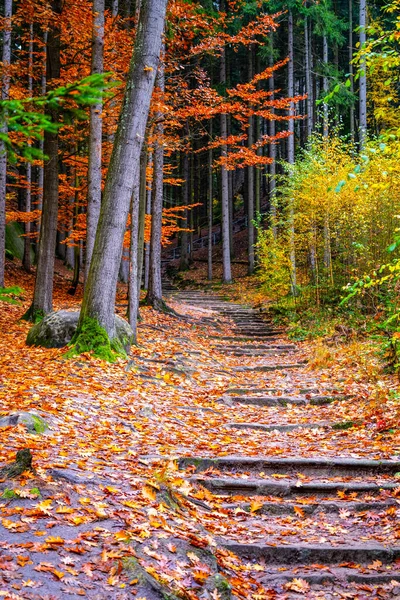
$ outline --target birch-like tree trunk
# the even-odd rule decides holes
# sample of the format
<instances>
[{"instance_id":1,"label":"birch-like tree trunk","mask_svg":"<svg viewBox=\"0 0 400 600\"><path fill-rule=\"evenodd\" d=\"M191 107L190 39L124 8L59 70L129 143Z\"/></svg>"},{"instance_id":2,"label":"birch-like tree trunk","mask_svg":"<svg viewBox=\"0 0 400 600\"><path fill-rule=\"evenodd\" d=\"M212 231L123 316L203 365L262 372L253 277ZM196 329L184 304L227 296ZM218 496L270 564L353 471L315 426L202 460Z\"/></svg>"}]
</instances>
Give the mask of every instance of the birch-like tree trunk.
<instances>
[{"instance_id":1,"label":"birch-like tree trunk","mask_svg":"<svg viewBox=\"0 0 400 600\"><path fill-rule=\"evenodd\" d=\"M53 285L58 214L59 180L58 149L58 133L45 132L43 150L46 157L44 164L43 201L34 295L32 304L25 315L25 318L34 321L39 317L52 311ZM60 78L60 47L61 25L60 20L63 4L62 0L53 0L51 6L54 16L51 27L48 32L46 59L46 73L47 83L51 86L52 80ZM48 113L54 123L59 117L57 108L51 108Z\"/></svg>"},{"instance_id":2,"label":"birch-like tree trunk","mask_svg":"<svg viewBox=\"0 0 400 600\"><path fill-rule=\"evenodd\" d=\"M180 258L179 269L183 271L188 269L189 265L188 252L188 240L189 238L187 228L188 230L188 211L185 207L182 222L183 230L181 236L181 254ZM182 190L183 196L183 206L187 207L189 203L189 180L190 176L189 159L187 151L184 151L182 165L183 186Z\"/></svg>"},{"instance_id":3,"label":"birch-like tree trunk","mask_svg":"<svg viewBox=\"0 0 400 600\"><path fill-rule=\"evenodd\" d=\"M31 224L29 221L24 224L24 234L25 232L24 243L23 266L26 271L30 273L31 267L31 241L30 237L31 229ZM31 98L33 91L33 78L32 74L33 66L33 23L30 23L29 43L28 52L28 93ZM32 165L29 160L26 165L26 185L25 206L25 210L28 214L31 210L32 172ZM27 144L31 147L31 140L28 140Z\"/></svg>"},{"instance_id":4,"label":"birch-like tree trunk","mask_svg":"<svg viewBox=\"0 0 400 600\"><path fill-rule=\"evenodd\" d=\"M213 151L211 147L208 151L208 177L207 200L207 207L208 229L208 261L207 276L209 281L211 281L213 276L212 251L213 246L212 241L213 243ZM212 121L211 119L209 128L210 144L212 140Z\"/></svg>"},{"instance_id":5,"label":"birch-like tree trunk","mask_svg":"<svg viewBox=\"0 0 400 600\"><path fill-rule=\"evenodd\" d=\"M311 68L311 38L309 28L310 23L307 17L305 17L304 22L304 30L305 52L305 68L306 82L307 104L307 137L311 137L313 130L314 119L313 110L314 105L313 98L312 73Z\"/></svg>"},{"instance_id":6,"label":"birch-like tree trunk","mask_svg":"<svg viewBox=\"0 0 400 600\"><path fill-rule=\"evenodd\" d=\"M123 239L134 185L139 176L141 151L145 133L152 92L159 62L165 18L167 0L143 0L135 38L134 50L127 79L123 104L107 176L91 264L86 284L78 329L78 336L82 326L88 318L92 318L105 329L111 340L115 337L115 299L119 264L121 259Z\"/></svg>"},{"instance_id":7,"label":"birch-like tree trunk","mask_svg":"<svg viewBox=\"0 0 400 600\"><path fill-rule=\"evenodd\" d=\"M269 145L269 157L271 160L269 167L269 190L270 211L271 217L273 238L277 238L277 211L275 194L276 184L276 153L277 147L275 141ZM275 99L275 80L274 73L272 72L268 82L270 97L271 102ZM273 117L269 122L269 126L268 131L270 138L274 138L276 134L276 122ZM271 53L269 59L269 66L272 67L274 63L273 48L273 36L271 33ZM275 113L275 109L271 107L271 113Z\"/></svg>"},{"instance_id":8,"label":"birch-like tree trunk","mask_svg":"<svg viewBox=\"0 0 400 600\"><path fill-rule=\"evenodd\" d=\"M366 63L365 59L361 59L360 64L359 91L359 139L360 149L363 149L366 140L367 130L367 86ZM366 0L360 0L359 11L359 38L360 48L363 49L366 42L366 28L367 8L367 4Z\"/></svg>"},{"instance_id":9,"label":"birch-like tree trunk","mask_svg":"<svg viewBox=\"0 0 400 600\"><path fill-rule=\"evenodd\" d=\"M5 217L7 182L7 153L4 141L0 141L0 287L4 287L5 255L5 239L6 221ZM4 14L3 37L2 66L3 70L1 96L2 100L7 100L9 95L10 81L11 44L11 30L12 26L11 22L12 14L12 0L4 0ZM7 123L0 124L0 134L7 135L8 130Z\"/></svg>"},{"instance_id":10,"label":"birch-like tree trunk","mask_svg":"<svg viewBox=\"0 0 400 600\"><path fill-rule=\"evenodd\" d=\"M323 80L323 88L324 98L328 93L329 89L329 85L327 73L328 63L329 58L328 39L326 34L324 34L323 39L323 65L324 69ZM325 101L323 104L323 135L325 138L328 137L329 131L329 110L328 105Z\"/></svg>"},{"instance_id":11,"label":"birch-like tree trunk","mask_svg":"<svg viewBox=\"0 0 400 600\"><path fill-rule=\"evenodd\" d=\"M353 65L353 34L353 0L349 0L349 36L348 40L349 46L349 67L350 89L352 99L354 95L354 81L353 72L354 72ZM350 128L351 140L354 145L355 139L355 112L353 100L350 105Z\"/></svg>"},{"instance_id":12,"label":"birch-like tree trunk","mask_svg":"<svg viewBox=\"0 0 400 600\"><path fill-rule=\"evenodd\" d=\"M229 191L228 172L226 166L222 164L221 169L221 203L222 221L221 225L222 233L222 246L223 274L222 278L224 283L230 283L232 279L231 272L230 243L230 229L229 206ZM226 72L225 49L224 47L221 54L220 67L220 82L224 85L226 81ZM227 139L227 115L223 112L220 116L220 132L222 141ZM221 145L221 156L224 161L227 158L228 152L227 144Z\"/></svg>"},{"instance_id":13,"label":"birch-like tree trunk","mask_svg":"<svg viewBox=\"0 0 400 600\"><path fill-rule=\"evenodd\" d=\"M48 31L43 32L43 62L41 78L41 93L44 97L45 93L46 95L47 85L46 67L47 61L47 47ZM42 210L43 202L43 195L44 173L44 164L42 160L38 168L38 185L37 202L37 206L38 210ZM40 142L40 149L43 154L44 141L42 139ZM38 234L40 235L40 219L37 225Z\"/></svg>"},{"instance_id":14,"label":"birch-like tree trunk","mask_svg":"<svg viewBox=\"0 0 400 600\"><path fill-rule=\"evenodd\" d=\"M146 242L144 249L144 290L148 290L149 283L150 265L150 242ZM145 215L151 215L152 195L152 181L150 184L146 190L146 208ZM153 151L149 150L148 159L148 164L151 170L152 169L153 163L153 159L152 152Z\"/></svg>"},{"instance_id":15,"label":"birch-like tree trunk","mask_svg":"<svg viewBox=\"0 0 400 600\"><path fill-rule=\"evenodd\" d=\"M88 181L87 212L86 250L85 261L85 280L87 277L91 260L98 221L100 212L101 200L102 174L102 101L100 101L90 107L89 140ZM104 53L104 18L105 0L93 0L92 13L93 22L92 37L92 45L91 74L99 74L103 73Z\"/></svg>"},{"instance_id":16,"label":"birch-like tree trunk","mask_svg":"<svg viewBox=\"0 0 400 600\"><path fill-rule=\"evenodd\" d=\"M289 9L288 26L288 55L289 59L288 66L288 94L289 98L293 98L294 94L294 32L293 13ZM296 295L297 281L296 264L295 243L294 214L293 199L291 199L289 209L290 248L291 276L292 295ZM290 102L289 111L290 120L288 128L291 135L288 139L288 154L287 158L289 164L294 164L295 160L294 118L294 102Z\"/></svg>"},{"instance_id":17,"label":"birch-like tree trunk","mask_svg":"<svg viewBox=\"0 0 400 600\"><path fill-rule=\"evenodd\" d=\"M156 309L161 310L164 306L162 298L161 257L162 221L163 197L163 193L164 145L164 133L163 114L157 111L156 115L155 138L154 147L153 192L151 216L150 264L149 283L146 302ZM163 59L161 59L156 81L156 86L163 95L165 87Z\"/></svg>"},{"instance_id":18,"label":"birch-like tree trunk","mask_svg":"<svg viewBox=\"0 0 400 600\"><path fill-rule=\"evenodd\" d=\"M248 274L251 275L254 271L255 258L254 251L255 236L254 219L254 166L248 166L248 177L247 181L248 185ZM252 148L254 141L254 116L249 116L248 133L248 148ZM251 82L253 78L254 72L253 49L251 45L248 50L248 76Z\"/></svg>"}]
</instances>

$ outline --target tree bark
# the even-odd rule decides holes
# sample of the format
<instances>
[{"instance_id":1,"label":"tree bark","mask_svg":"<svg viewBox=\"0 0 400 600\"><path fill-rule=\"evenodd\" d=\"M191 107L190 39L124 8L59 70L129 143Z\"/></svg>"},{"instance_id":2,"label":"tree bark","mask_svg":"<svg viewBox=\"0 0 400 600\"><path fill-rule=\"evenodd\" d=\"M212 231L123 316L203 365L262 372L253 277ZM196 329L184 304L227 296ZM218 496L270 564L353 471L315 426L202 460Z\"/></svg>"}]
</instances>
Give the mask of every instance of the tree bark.
<instances>
[{"instance_id":1,"label":"tree bark","mask_svg":"<svg viewBox=\"0 0 400 600\"><path fill-rule=\"evenodd\" d=\"M367 87L366 64L365 59L361 59L360 64L359 91L359 144L361 150L365 145L367 130ZM360 0L359 11L359 34L360 50L364 48L366 41L366 28L367 6L366 0Z\"/></svg>"},{"instance_id":2,"label":"tree bark","mask_svg":"<svg viewBox=\"0 0 400 600\"><path fill-rule=\"evenodd\" d=\"M78 334L86 319L91 318L98 322L106 331L111 340L115 337L115 321L114 316L116 289L119 264L121 259L123 239L134 185L139 175L141 150L145 132L153 87L159 61L165 17L167 0L143 0L135 40L134 50L128 75L123 104L107 176L91 264L87 280L78 329Z\"/></svg>"},{"instance_id":3,"label":"tree bark","mask_svg":"<svg viewBox=\"0 0 400 600\"><path fill-rule=\"evenodd\" d=\"M153 188L154 192L152 201L151 222L150 259L149 285L146 300L147 303L157 310L161 310L164 306L162 298L161 261L162 220L163 198L163 193L164 145L163 137L164 135L163 114L159 111L156 116L154 151ZM164 94L165 85L164 80L164 67L162 58L159 68L156 80L156 85L162 94Z\"/></svg>"},{"instance_id":4,"label":"tree bark","mask_svg":"<svg viewBox=\"0 0 400 600\"><path fill-rule=\"evenodd\" d=\"M329 89L329 85L327 73L328 64L329 56L328 41L327 36L328 35L324 34L323 39L323 64L324 68L323 83L323 92L325 97L328 93ZM323 137L328 137L329 131L329 109L328 105L325 101L323 104Z\"/></svg>"},{"instance_id":5,"label":"tree bark","mask_svg":"<svg viewBox=\"0 0 400 600\"><path fill-rule=\"evenodd\" d=\"M89 270L100 211L101 201L102 173L102 102L100 101L90 107L89 142L88 181L87 212L86 251L85 262L85 280L87 277ZM92 14L93 18L92 43L91 74L99 74L103 73L104 51L104 18L105 0L93 0Z\"/></svg>"},{"instance_id":6,"label":"tree bark","mask_svg":"<svg viewBox=\"0 0 400 600\"><path fill-rule=\"evenodd\" d=\"M5 235L6 221L5 217L6 203L7 167L7 153L4 141L0 141L0 287L4 287L5 255ZM3 67L2 85L1 96L2 100L8 100L10 84L10 73L9 73L11 58L11 30L12 26L11 22L12 14L12 0L4 0L4 19L2 59ZM7 136L8 128L4 122L0 127L0 133Z\"/></svg>"},{"instance_id":7,"label":"tree bark","mask_svg":"<svg viewBox=\"0 0 400 600\"><path fill-rule=\"evenodd\" d=\"M222 233L223 274L222 278L224 283L230 283L232 279L231 272L230 241L229 197L229 193L228 172L225 165L221 165L221 203L222 221L221 225ZM226 80L226 71L225 48L222 49L220 64L220 83L225 86ZM223 112L220 116L220 132L222 141L227 139L227 115ZM221 156L223 160L227 158L228 152L227 144L221 145ZM224 5L221 0L221 10Z\"/></svg>"},{"instance_id":8,"label":"tree bark","mask_svg":"<svg viewBox=\"0 0 400 600\"><path fill-rule=\"evenodd\" d=\"M271 220L273 237L277 239L277 212L275 192L276 186L276 151L277 149L276 142L272 142L269 146L269 157L272 161L269 166L269 184L268 188L269 196ZM270 97L271 102L275 99L275 80L274 73L272 72L268 82ZM268 131L270 138L274 138L276 134L276 122L274 118L270 118ZM274 63L273 48L273 34L271 34L271 51L269 59L269 66L272 67ZM271 107L271 113L275 113L275 109Z\"/></svg>"},{"instance_id":9,"label":"tree bark","mask_svg":"<svg viewBox=\"0 0 400 600\"><path fill-rule=\"evenodd\" d=\"M184 210L183 223L182 223L184 231L183 229L181 236L181 253L179 266L179 270L183 271L188 269L189 265L188 254L188 237L189 239L187 228L188 230L188 211L186 207ZM189 159L187 151L184 151L183 160L183 172L182 174L184 182L183 183L183 206L187 207L189 203L189 180L190 176Z\"/></svg>"},{"instance_id":10,"label":"tree bark","mask_svg":"<svg viewBox=\"0 0 400 600\"><path fill-rule=\"evenodd\" d=\"M31 241L30 237L31 229L31 223L26 221L24 228L24 248L23 261L22 261L25 271L30 272L31 270ZM28 93L31 98L33 91L33 78L32 74L33 64L33 22L30 25L29 45L28 52ZM26 185L25 208L25 212L31 212L32 170L32 165L29 160L26 165ZM31 141L28 139L28 145L31 146Z\"/></svg>"},{"instance_id":11,"label":"tree bark","mask_svg":"<svg viewBox=\"0 0 400 600\"><path fill-rule=\"evenodd\" d=\"M293 30L294 26L293 21L293 14L291 10L289 10L288 27L288 53L289 57L288 68L288 95L291 99L294 95L294 34ZM292 294L296 296L297 282L295 246L294 214L293 199L290 199L289 214L290 244L291 279ZM294 102L290 102L289 111L290 120L289 121L289 131L291 135L288 139L288 154L287 158L289 164L294 164L295 160L294 120Z\"/></svg>"},{"instance_id":12,"label":"tree bark","mask_svg":"<svg viewBox=\"0 0 400 600\"><path fill-rule=\"evenodd\" d=\"M213 167L213 152L211 147L208 151L208 179L207 200L208 234L208 261L207 276L209 281L212 281L213 272L212 258L213 236ZM213 129L212 124L212 120L210 120L209 135L211 144L212 138L212 133Z\"/></svg>"},{"instance_id":13,"label":"tree bark","mask_svg":"<svg viewBox=\"0 0 400 600\"><path fill-rule=\"evenodd\" d=\"M349 65L350 92L353 99L354 93L354 88L353 65L353 5L353 0L349 0ZM350 128L351 140L354 145L355 139L355 112L353 100L350 105Z\"/></svg>"},{"instance_id":14,"label":"tree bark","mask_svg":"<svg viewBox=\"0 0 400 600\"><path fill-rule=\"evenodd\" d=\"M255 236L254 219L254 166L249 166L248 169L248 243L248 258L249 262L248 267L248 274L251 275L254 271L255 258L254 251ZM248 133L248 148L252 148L254 141L254 116L249 116ZM251 82L253 78L254 72L253 49L251 45L248 50L248 76Z\"/></svg>"},{"instance_id":15,"label":"tree bark","mask_svg":"<svg viewBox=\"0 0 400 600\"><path fill-rule=\"evenodd\" d=\"M148 290L149 283L150 265L150 242L146 242L144 250L144 290ZM151 215L152 195L152 181L146 190L146 215ZM148 160L148 164L150 168L152 168L153 162L152 151L149 151Z\"/></svg>"},{"instance_id":16,"label":"tree bark","mask_svg":"<svg viewBox=\"0 0 400 600\"><path fill-rule=\"evenodd\" d=\"M58 213L59 179L58 152L58 134L45 132L43 148L44 154L47 158L44 163L43 204L41 221L39 245L33 302L25 317L34 321L39 317L52 311L53 284ZM52 9L54 17L52 26L48 32L46 59L46 75L47 83L51 85L52 80L60 78L60 43L61 29L60 20L63 4L62 0L52 0ZM53 122L57 122L59 117L57 109L50 109L49 114Z\"/></svg>"},{"instance_id":17,"label":"tree bark","mask_svg":"<svg viewBox=\"0 0 400 600\"><path fill-rule=\"evenodd\" d=\"M305 59L306 81L307 105L307 137L311 137L313 130L314 117L313 112L313 88L312 83L311 60L311 37L310 33L309 28L310 23L307 17L305 17L304 24L305 52Z\"/></svg>"}]
</instances>

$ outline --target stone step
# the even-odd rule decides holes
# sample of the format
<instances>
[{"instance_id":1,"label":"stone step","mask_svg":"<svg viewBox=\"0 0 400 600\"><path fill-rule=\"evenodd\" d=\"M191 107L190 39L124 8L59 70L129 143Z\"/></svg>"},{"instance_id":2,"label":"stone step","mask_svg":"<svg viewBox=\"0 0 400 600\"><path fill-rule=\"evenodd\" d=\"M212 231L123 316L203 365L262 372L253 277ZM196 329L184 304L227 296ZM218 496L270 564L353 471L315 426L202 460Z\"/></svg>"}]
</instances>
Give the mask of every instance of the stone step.
<instances>
[{"instance_id":1,"label":"stone step","mask_svg":"<svg viewBox=\"0 0 400 600\"><path fill-rule=\"evenodd\" d=\"M379 543L346 545L336 547L323 544L312 544L270 545L259 543L246 544L220 538L219 543L232 552L246 559L263 559L267 565L273 564L302 565L321 564L362 563L366 564L377 560L383 563L391 563L400 558L400 546L388 548Z\"/></svg>"},{"instance_id":2,"label":"stone step","mask_svg":"<svg viewBox=\"0 0 400 600\"><path fill-rule=\"evenodd\" d=\"M264 365L244 366L236 367L233 369L237 372L268 372L280 370L296 369L305 367L307 363L296 363L292 364L284 364Z\"/></svg>"},{"instance_id":3,"label":"stone step","mask_svg":"<svg viewBox=\"0 0 400 600\"><path fill-rule=\"evenodd\" d=\"M380 585L389 585L393 581L400 582L400 572L397 564L382 566L378 572L372 566L369 573L367 564L366 564L357 567L330 566L315 568L308 566L303 570L299 566L293 569L278 567L270 565L264 570L268 571L265 576L256 576L257 581L268 589L276 590L283 593L285 589L284 595L275 597L289 599L286 589L281 587L286 583L296 580L304 580L312 586L319 586L312 598L349 598L367 600L365 595L360 596L356 590L349 591L348 584L352 583L367 586L364 590L371 594L378 594L368 598L394 597L390 591L382 589ZM296 591L290 598L296 599L301 597ZM371 586L379 584L379 590L374 590ZM386 571L384 569L389 567L391 569ZM302 597L310 597L303 594ZM259 567L256 572L259 574ZM400 589L397 586L394 590Z\"/></svg>"},{"instance_id":4,"label":"stone step","mask_svg":"<svg viewBox=\"0 0 400 600\"><path fill-rule=\"evenodd\" d=\"M302 396L272 396L251 396L241 395L237 396L224 396L216 401L230 405L239 404L257 406L282 406L284 407L290 404L297 405L323 405L330 404L334 402L348 399L348 396L341 396L335 395L331 396L319 395L315 395L309 398Z\"/></svg>"},{"instance_id":5,"label":"stone step","mask_svg":"<svg viewBox=\"0 0 400 600\"><path fill-rule=\"evenodd\" d=\"M392 483L356 482L352 481L346 482L322 482L316 481L304 483L289 483L270 479L256 478L251 478L247 479L231 477L208 478L200 475L194 475L188 480L193 484L200 485L206 488L215 494L223 496L235 495L246 496L275 496L283 498L288 497L313 496L318 495L324 496L341 492L345 492L349 494L355 493L357 494L365 492L370 493L377 493L383 490L393 490L398 488L398 483Z\"/></svg>"},{"instance_id":6,"label":"stone step","mask_svg":"<svg viewBox=\"0 0 400 600\"><path fill-rule=\"evenodd\" d=\"M195 466L197 472L203 471L212 468L220 470L241 471L255 471L270 474L283 473L287 475L301 473L306 475L315 474L328 477L346 475L377 474L394 474L400 472L400 460L353 458L308 458L298 457L280 458L241 456L233 455L231 456L209 457L179 457L178 462L179 468L185 468L189 466Z\"/></svg>"},{"instance_id":7,"label":"stone step","mask_svg":"<svg viewBox=\"0 0 400 600\"><path fill-rule=\"evenodd\" d=\"M315 513L339 513L343 510L352 513L359 513L375 511L383 511L391 507L399 507L395 500L388 499L380 501L363 501L357 502L347 501L333 501L322 500L318 502L303 503L286 501L275 502L269 501L263 502L257 510L251 513L257 515L261 514L274 515L296 514L295 508L301 508L302 512L307 515L312 515ZM231 510L236 510L241 509L246 512L250 512L252 507L251 503L226 503L221 506L222 509Z\"/></svg>"},{"instance_id":8,"label":"stone step","mask_svg":"<svg viewBox=\"0 0 400 600\"><path fill-rule=\"evenodd\" d=\"M235 429L246 430L259 430L269 432L275 431L284 432L288 432L293 431L299 429L307 429L328 428L332 426L332 423L327 421L320 421L322 422L313 423L307 424L309 423L288 424L284 425L267 425L256 423L228 423L227 426Z\"/></svg>"}]
</instances>

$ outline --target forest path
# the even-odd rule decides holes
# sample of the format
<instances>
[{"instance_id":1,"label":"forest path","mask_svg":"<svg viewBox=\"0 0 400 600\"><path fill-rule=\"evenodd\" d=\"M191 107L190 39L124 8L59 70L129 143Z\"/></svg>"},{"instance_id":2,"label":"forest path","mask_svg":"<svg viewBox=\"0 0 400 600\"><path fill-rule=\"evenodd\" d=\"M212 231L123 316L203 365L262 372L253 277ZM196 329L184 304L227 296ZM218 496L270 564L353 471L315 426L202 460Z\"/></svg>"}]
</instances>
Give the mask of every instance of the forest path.
<instances>
[{"instance_id":1,"label":"forest path","mask_svg":"<svg viewBox=\"0 0 400 600\"><path fill-rule=\"evenodd\" d=\"M183 598L193 600L260 600L298 598L392 598L399 588L398 478L400 466L394 450L395 436L349 422L363 416L357 408L369 395L363 383L354 383L354 370L338 369L334 379L329 369L313 370L305 363L307 354L302 345L291 343L266 315L209 293L171 290L168 301L179 315L164 314L143 306L138 347L133 347L129 358L110 365L87 355L66 361L63 350L26 347L25 340L30 325L18 320L23 307L16 305L0 313L0 325L5 333L0 339L0 468L11 463L20 449L31 449L35 471L0 482L0 597L28 600L80 599L111 600ZM13 418L22 412L42 416L49 429L35 433ZM232 594L217 582L218 575L230 581ZM72 305L68 294L59 299L59 308ZM118 298L124 315L125 291Z\"/></svg>"},{"instance_id":2,"label":"forest path","mask_svg":"<svg viewBox=\"0 0 400 600\"><path fill-rule=\"evenodd\" d=\"M358 401L343 390L343 382L322 381L318 373L309 371L296 344L289 343L282 337L284 332L266 315L249 307L229 302L223 296L194 291L169 291L170 295L176 303L215 312L232 320L234 325L230 336L217 334L207 341L230 361L238 386L228 388L218 401L218 411L234 432L232 443L228 440L223 451L180 455L178 463L193 483L206 489L204 497L212 505L216 498L220 510L203 514L203 526L214 533L221 545L249 561L249 575L264 588L295 599L299 593L321 598L354 597L392 597L400 593L400 541L398 489L399 459L375 457L360 436L358 444L356 431L348 447L338 442L352 423L338 421L335 408ZM251 456L237 452L237 437L244 446L258 432L258 451L252 446ZM201 412L205 420L210 413Z\"/></svg>"}]
</instances>

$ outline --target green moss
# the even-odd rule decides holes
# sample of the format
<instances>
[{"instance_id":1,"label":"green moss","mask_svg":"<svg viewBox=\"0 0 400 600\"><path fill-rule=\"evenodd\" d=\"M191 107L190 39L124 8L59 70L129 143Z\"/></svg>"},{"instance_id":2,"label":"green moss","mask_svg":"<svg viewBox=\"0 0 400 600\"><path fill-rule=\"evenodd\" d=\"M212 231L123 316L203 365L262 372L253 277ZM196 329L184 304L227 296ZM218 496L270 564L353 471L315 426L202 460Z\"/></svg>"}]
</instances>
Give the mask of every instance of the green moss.
<instances>
[{"instance_id":1,"label":"green moss","mask_svg":"<svg viewBox=\"0 0 400 600\"><path fill-rule=\"evenodd\" d=\"M35 324L38 323L43 320L43 319L45 315L44 311L36 309L35 309L33 305L31 305L25 313L21 316L21 320L25 320L31 322Z\"/></svg>"},{"instance_id":2,"label":"green moss","mask_svg":"<svg viewBox=\"0 0 400 600\"><path fill-rule=\"evenodd\" d=\"M346 430L351 428L355 426L356 424L355 422L350 420L351 421L346 421L334 423L332 426L332 429L339 430Z\"/></svg>"},{"instance_id":3,"label":"green moss","mask_svg":"<svg viewBox=\"0 0 400 600\"><path fill-rule=\"evenodd\" d=\"M41 496L41 493L39 489L35 487L36 488L31 488L30 491L31 494L36 496L39 497Z\"/></svg>"},{"instance_id":4,"label":"green moss","mask_svg":"<svg viewBox=\"0 0 400 600\"><path fill-rule=\"evenodd\" d=\"M118 357L125 358L126 354L123 344L120 340L116 339L110 340L106 330L100 326L97 320L86 316L81 326L77 329L70 343L70 348L64 356L67 358L71 358L87 352L92 352L94 356L108 362L114 362Z\"/></svg>"},{"instance_id":5,"label":"green moss","mask_svg":"<svg viewBox=\"0 0 400 600\"><path fill-rule=\"evenodd\" d=\"M16 493L11 489L10 488L6 488L0 497L2 499L10 500L14 499L18 497Z\"/></svg>"},{"instance_id":6,"label":"green moss","mask_svg":"<svg viewBox=\"0 0 400 600\"><path fill-rule=\"evenodd\" d=\"M45 432L48 428L48 426L46 422L40 417L36 415L31 415L31 417L33 421L33 426L36 433L41 434Z\"/></svg>"},{"instance_id":7,"label":"green moss","mask_svg":"<svg viewBox=\"0 0 400 600\"><path fill-rule=\"evenodd\" d=\"M4 288L0 287L0 301L5 302L11 304L19 304L23 293L23 289L17 286L11 286L13 287Z\"/></svg>"}]
</instances>

